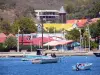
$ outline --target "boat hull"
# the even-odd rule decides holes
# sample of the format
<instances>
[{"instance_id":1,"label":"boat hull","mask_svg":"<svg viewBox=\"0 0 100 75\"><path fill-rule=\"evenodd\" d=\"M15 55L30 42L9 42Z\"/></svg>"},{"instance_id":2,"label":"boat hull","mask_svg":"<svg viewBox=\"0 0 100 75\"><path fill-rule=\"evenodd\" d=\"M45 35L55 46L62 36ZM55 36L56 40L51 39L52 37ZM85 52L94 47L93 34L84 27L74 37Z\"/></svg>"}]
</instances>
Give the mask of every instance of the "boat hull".
<instances>
[{"instance_id":1,"label":"boat hull","mask_svg":"<svg viewBox=\"0 0 100 75\"><path fill-rule=\"evenodd\" d=\"M23 61L29 61L34 59L38 59L47 58L48 56L36 55L28 55L21 59Z\"/></svg>"},{"instance_id":2,"label":"boat hull","mask_svg":"<svg viewBox=\"0 0 100 75\"><path fill-rule=\"evenodd\" d=\"M74 65L74 66L72 66L72 68L73 70L89 70L91 67L92 66L92 63L81 63L85 65L80 65L80 66L77 66L78 64ZM77 67L76 67L77 66Z\"/></svg>"},{"instance_id":3,"label":"boat hull","mask_svg":"<svg viewBox=\"0 0 100 75\"><path fill-rule=\"evenodd\" d=\"M57 63L58 62L58 58L45 58L41 59L36 59L32 60L32 63L35 64L40 64L53 63Z\"/></svg>"},{"instance_id":4,"label":"boat hull","mask_svg":"<svg viewBox=\"0 0 100 75\"><path fill-rule=\"evenodd\" d=\"M100 57L100 53L93 53L96 57Z\"/></svg>"}]
</instances>

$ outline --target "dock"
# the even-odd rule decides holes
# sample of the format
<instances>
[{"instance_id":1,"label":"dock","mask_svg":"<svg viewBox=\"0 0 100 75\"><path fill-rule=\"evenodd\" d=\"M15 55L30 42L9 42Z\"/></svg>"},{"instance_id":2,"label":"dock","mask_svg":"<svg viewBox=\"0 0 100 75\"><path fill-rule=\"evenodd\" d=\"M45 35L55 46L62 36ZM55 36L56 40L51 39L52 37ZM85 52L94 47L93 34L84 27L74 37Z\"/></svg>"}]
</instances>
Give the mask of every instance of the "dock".
<instances>
[{"instance_id":1,"label":"dock","mask_svg":"<svg viewBox=\"0 0 100 75\"><path fill-rule=\"evenodd\" d=\"M0 57L22 57L26 55L36 55L36 52L0 52Z\"/></svg>"},{"instance_id":2,"label":"dock","mask_svg":"<svg viewBox=\"0 0 100 75\"><path fill-rule=\"evenodd\" d=\"M55 55L58 56L89 56L93 55L93 51L88 51L90 52L86 51L53 51L49 50L49 52L47 49L46 51L42 51L43 56L46 52L49 56L50 55L53 53L57 54ZM0 57L22 57L26 55L36 55L36 52L0 52Z\"/></svg>"}]
</instances>

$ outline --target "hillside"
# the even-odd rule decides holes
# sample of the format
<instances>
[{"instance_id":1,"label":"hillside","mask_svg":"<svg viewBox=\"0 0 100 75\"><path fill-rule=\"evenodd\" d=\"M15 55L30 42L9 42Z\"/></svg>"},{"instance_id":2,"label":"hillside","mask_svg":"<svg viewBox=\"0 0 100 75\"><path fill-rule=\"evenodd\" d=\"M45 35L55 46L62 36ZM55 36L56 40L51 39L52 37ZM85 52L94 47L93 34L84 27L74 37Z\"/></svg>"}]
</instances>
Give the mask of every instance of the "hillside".
<instances>
[{"instance_id":1,"label":"hillside","mask_svg":"<svg viewBox=\"0 0 100 75\"><path fill-rule=\"evenodd\" d=\"M100 0L65 0L65 6L67 14L67 18L69 19L78 18L91 18L98 17L99 16L100 6Z\"/></svg>"},{"instance_id":2,"label":"hillside","mask_svg":"<svg viewBox=\"0 0 100 75\"><path fill-rule=\"evenodd\" d=\"M0 0L0 17L5 19L6 20L10 20L12 22L17 18L21 17L22 16L34 17L35 13L34 14L34 9L54 9L59 10L62 5L64 5L67 13L67 18L70 19L77 18L88 17L86 16L93 17L97 17L97 15L95 15L99 12L97 11L100 11L100 7L99 4L98 4L98 8L99 9L95 8L97 4L96 3L100 3L100 0ZM94 10L96 11L93 11Z\"/></svg>"},{"instance_id":3,"label":"hillside","mask_svg":"<svg viewBox=\"0 0 100 75\"><path fill-rule=\"evenodd\" d=\"M13 21L14 19L19 17L22 16L34 17L34 9L55 9L59 10L62 5L64 5L64 0L0 0L0 17L5 19L8 20Z\"/></svg>"}]
</instances>

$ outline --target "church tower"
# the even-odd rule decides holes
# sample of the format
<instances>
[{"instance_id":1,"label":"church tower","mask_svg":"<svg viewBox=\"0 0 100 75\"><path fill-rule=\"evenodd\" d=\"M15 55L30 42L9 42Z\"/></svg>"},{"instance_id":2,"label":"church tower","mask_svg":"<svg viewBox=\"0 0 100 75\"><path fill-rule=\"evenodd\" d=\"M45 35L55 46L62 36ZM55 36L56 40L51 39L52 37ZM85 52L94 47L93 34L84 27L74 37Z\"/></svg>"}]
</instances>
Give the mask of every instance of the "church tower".
<instances>
[{"instance_id":1,"label":"church tower","mask_svg":"<svg viewBox=\"0 0 100 75\"><path fill-rule=\"evenodd\" d=\"M59 22L62 23L66 23L66 10L65 12L63 5L60 9L59 14Z\"/></svg>"}]
</instances>

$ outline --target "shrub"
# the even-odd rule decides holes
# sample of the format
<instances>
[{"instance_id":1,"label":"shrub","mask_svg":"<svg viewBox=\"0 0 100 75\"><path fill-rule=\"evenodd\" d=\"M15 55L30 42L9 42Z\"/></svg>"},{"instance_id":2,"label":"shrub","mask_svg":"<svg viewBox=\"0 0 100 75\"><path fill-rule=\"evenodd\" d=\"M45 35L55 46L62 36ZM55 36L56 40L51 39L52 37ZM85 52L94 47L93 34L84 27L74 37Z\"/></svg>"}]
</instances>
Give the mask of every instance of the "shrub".
<instances>
[{"instance_id":1,"label":"shrub","mask_svg":"<svg viewBox=\"0 0 100 75\"><path fill-rule=\"evenodd\" d=\"M17 47L17 41L16 37L11 36L9 37L5 40L5 41L4 45L7 46L8 49L12 48Z\"/></svg>"}]
</instances>

